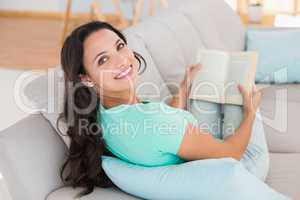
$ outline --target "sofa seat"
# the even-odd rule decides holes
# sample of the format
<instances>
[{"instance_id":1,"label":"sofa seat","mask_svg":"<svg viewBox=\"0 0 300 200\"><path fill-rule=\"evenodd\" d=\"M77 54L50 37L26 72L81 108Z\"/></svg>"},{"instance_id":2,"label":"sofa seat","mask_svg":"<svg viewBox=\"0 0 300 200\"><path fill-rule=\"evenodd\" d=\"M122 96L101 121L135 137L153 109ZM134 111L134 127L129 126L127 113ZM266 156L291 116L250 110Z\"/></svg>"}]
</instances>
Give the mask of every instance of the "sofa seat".
<instances>
[{"instance_id":1,"label":"sofa seat","mask_svg":"<svg viewBox=\"0 0 300 200\"><path fill-rule=\"evenodd\" d=\"M94 192L89 195L84 196L81 198L76 198L79 200L97 200L101 199L108 200L138 200L139 198L134 197L123 192L118 189L114 188L95 188ZM76 196L81 190L80 188L76 189L74 189L71 187L64 187L59 189L58 189L51 193L49 195L46 199L47 200L74 200Z\"/></svg>"},{"instance_id":2,"label":"sofa seat","mask_svg":"<svg viewBox=\"0 0 300 200\"><path fill-rule=\"evenodd\" d=\"M299 144L300 140L299 123L300 101L300 84L282 84L278 85L272 85L267 88L263 90L262 102L260 106L261 113L263 118L265 131L270 152L275 153L300 153L300 146Z\"/></svg>"},{"instance_id":3,"label":"sofa seat","mask_svg":"<svg viewBox=\"0 0 300 200\"><path fill-rule=\"evenodd\" d=\"M277 191L282 193L288 196L294 200L300 200L300 192L299 188L300 184L300 169L299 171L300 163L300 153L271 153L270 156L270 168L269 173L267 177L266 183Z\"/></svg>"}]
</instances>

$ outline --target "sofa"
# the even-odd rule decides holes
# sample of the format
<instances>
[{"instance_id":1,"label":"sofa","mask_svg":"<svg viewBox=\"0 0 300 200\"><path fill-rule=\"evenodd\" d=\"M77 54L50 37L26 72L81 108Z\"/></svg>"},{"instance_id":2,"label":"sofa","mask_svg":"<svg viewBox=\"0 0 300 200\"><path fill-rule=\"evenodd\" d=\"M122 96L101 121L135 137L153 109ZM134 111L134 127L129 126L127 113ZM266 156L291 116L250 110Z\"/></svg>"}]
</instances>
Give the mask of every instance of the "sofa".
<instances>
[{"instance_id":1,"label":"sofa","mask_svg":"<svg viewBox=\"0 0 300 200\"><path fill-rule=\"evenodd\" d=\"M173 0L169 9L159 12L154 16L148 17L138 24L123 31L129 40L129 46L143 55L147 62L147 68L140 78L140 84L146 81L151 81L160 87L159 95L153 95L154 91L151 86L147 85L138 90L140 95L155 100L164 100L177 91L173 84L181 81L186 67L195 62L197 50L202 48L232 51L241 51L245 50L246 33L247 29L242 23L238 15L222 0ZM13 200L68 200L75 199L75 196L82 188L74 188L64 186L59 176L61 166L66 157L67 147L51 123L51 117L55 119L60 110L55 110L50 113L43 111L32 114L6 129L0 132L0 169ZM263 90L263 96L261 106L261 112L270 153L270 170L266 182L272 188L296 200L300 200L300 135L298 127L298 116L300 109L300 84L272 84ZM29 95L40 109L47 108L49 99L59 104L60 98L49 98L46 77L38 78L30 87ZM113 200L117 199L128 200L139 199L114 188L96 188L92 194L79 199L84 200L91 200L102 199Z\"/></svg>"}]
</instances>

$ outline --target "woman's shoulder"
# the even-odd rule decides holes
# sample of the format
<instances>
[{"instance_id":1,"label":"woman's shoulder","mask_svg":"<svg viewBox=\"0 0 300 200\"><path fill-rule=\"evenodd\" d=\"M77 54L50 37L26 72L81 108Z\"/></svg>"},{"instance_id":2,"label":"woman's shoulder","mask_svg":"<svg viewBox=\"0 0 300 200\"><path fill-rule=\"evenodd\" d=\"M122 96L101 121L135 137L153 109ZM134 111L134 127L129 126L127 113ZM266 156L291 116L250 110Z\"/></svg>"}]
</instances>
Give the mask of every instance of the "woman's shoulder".
<instances>
[{"instance_id":1,"label":"woman's shoulder","mask_svg":"<svg viewBox=\"0 0 300 200\"><path fill-rule=\"evenodd\" d=\"M158 122L167 121L172 122L176 121L187 120L195 123L195 118L189 111L173 107L169 105L164 101L147 100L143 100L139 103L133 104L123 104L113 107L109 109L105 109L101 104L100 113L104 118L123 120L130 121L134 120L137 124L141 120L148 119L152 119L153 122L157 121Z\"/></svg>"},{"instance_id":2,"label":"woman's shoulder","mask_svg":"<svg viewBox=\"0 0 300 200\"><path fill-rule=\"evenodd\" d=\"M117 106L110 108L106 108L101 104L99 104L99 110L101 113L112 114L125 114L129 112L136 112L146 110L150 110L148 109L154 108L160 105L163 102L158 101L146 100L142 100L141 102L133 104L121 104Z\"/></svg>"}]
</instances>

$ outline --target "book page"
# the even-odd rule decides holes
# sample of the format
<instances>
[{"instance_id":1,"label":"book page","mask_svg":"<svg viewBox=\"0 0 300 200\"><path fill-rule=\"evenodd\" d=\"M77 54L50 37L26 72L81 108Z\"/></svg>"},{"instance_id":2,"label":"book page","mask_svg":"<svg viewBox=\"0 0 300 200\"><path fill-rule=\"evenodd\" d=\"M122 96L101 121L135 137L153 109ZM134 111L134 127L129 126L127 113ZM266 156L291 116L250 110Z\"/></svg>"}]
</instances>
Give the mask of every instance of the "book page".
<instances>
[{"instance_id":1,"label":"book page","mask_svg":"<svg viewBox=\"0 0 300 200\"><path fill-rule=\"evenodd\" d=\"M225 83L225 91L226 103L242 105L243 103L243 99L241 94L238 88L238 84L240 84L244 86L246 90L250 90L252 85L255 81L255 77L257 60L257 53L255 52L232 52L234 53L230 53L230 59L227 73L227 77Z\"/></svg>"},{"instance_id":2,"label":"book page","mask_svg":"<svg viewBox=\"0 0 300 200\"><path fill-rule=\"evenodd\" d=\"M199 54L198 62L202 64L202 68L201 69L196 76L192 84L191 90L189 98L205 100L215 102L221 103L225 101L225 99L223 91L225 79L227 72L227 66L229 62L229 55L225 52L214 50L202 50Z\"/></svg>"}]
</instances>

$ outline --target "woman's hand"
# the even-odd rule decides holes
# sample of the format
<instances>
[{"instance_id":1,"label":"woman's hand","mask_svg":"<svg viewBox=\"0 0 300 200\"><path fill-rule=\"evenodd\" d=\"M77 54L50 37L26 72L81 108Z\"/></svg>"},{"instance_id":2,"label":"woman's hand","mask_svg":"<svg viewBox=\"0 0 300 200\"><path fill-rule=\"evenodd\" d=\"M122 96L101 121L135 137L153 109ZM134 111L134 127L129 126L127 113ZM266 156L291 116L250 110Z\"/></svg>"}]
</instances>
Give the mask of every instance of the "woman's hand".
<instances>
[{"instance_id":1,"label":"woman's hand","mask_svg":"<svg viewBox=\"0 0 300 200\"><path fill-rule=\"evenodd\" d=\"M196 76L196 75L200 70L202 66L201 64L196 64L194 65L193 65L187 68L186 71L184 78L180 85L180 88L188 93L189 93L192 83Z\"/></svg>"},{"instance_id":2,"label":"woman's hand","mask_svg":"<svg viewBox=\"0 0 300 200\"><path fill-rule=\"evenodd\" d=\"M257 89L255 85L254 84L251 91L248 91L241 85L238 86L240 92L242 93L243 99L243 100L244 118L249 117L249 116L254 118L257 110L260 104L261 100L261 91Z\"/></svg>"},{"instance_id":3,"label":"woman's hand","mask_svg":"<svg viewBox=\"0 0 300 200\"><path fill-rule=\"evenodd\" d=\"M195 64L197 65L193 65L187 68L184 78L185 79L181 82L176 95L174 96L173 97L170 102L169 105L176 108L186 109L187 105L187 99L189 95L191 84L193 81L197 73L201 68L201 64Z\"/></svg>"}]
</instances>

